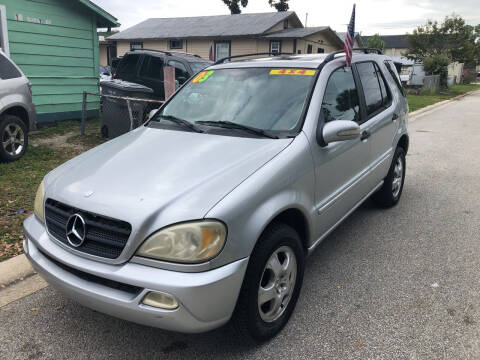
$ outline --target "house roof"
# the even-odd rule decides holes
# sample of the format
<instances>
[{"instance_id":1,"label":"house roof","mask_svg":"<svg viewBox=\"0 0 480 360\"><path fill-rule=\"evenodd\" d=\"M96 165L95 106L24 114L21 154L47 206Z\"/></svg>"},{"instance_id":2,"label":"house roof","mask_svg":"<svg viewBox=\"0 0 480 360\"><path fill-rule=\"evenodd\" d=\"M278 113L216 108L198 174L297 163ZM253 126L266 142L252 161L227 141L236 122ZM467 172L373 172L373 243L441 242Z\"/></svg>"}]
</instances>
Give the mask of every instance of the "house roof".
<instances>
[{"instance_id":1,"label":"house roof","mask_svg":"<svg viewBox=\"0 0 480 360\"><path fill-rule=\"evenodd\" d=\"M336 32L337 36L344 42L345 42L347 32ZM362 45L363 43L363 38L361 37L359 32L355 32L355 38L358 42L359 40L359 45Z\"/></svg>"},{"instance_id":2,"label":"house roof","mask_svg":"<svg viewBox=\"0 0 480 360\"><path fill-rule=\"evenodd\" d=\"M162 39L175 38L225 37L238 36L256 36L261 35L272 28L279 23L287 19L294 22L295 26L304 27L294 11L287 11L281 12L259 13L211 16L171 18L151 18L108 38L112 40Z\"/></svg>"},{"instance_id":3,"label":"house roof","mask_svg":"<svg viewBox=\"0 0 480 360\"><path fill-rule=\"evenodd\" d=\"M100 27L107 27L105 28L114 27L119 27L121 23L118 23L118 19L113 16L100 7L89 0L78 0L79 2L97 14L97 26Z\"/></svg>"},{"instance_id":4,"label":"house roof","mask_svg":"<svg viewBox=\"0 0 480 360\"><path fill-rule=\"evenodd\" d=\"M276 32L265 35L262 37L271 38L301 38L323 31L330 28L327 26L323 26L321 27L317 27L295 28L290 28L286 29Z\"/></svg>"},{"instance_id":5,"label":"house roof","mask_svg":"<svg viewBox=\"0 0 480 360\"><path fill-rule=\"evenodd\" d=\"M398 49L408 48L407 35L380 35L381 39L385 42L385 48L400 48ZM365 43L367 43L369 38L373 37L371 36L363 36L362 38L364 39Z\"/></svg>"}]
</instances>

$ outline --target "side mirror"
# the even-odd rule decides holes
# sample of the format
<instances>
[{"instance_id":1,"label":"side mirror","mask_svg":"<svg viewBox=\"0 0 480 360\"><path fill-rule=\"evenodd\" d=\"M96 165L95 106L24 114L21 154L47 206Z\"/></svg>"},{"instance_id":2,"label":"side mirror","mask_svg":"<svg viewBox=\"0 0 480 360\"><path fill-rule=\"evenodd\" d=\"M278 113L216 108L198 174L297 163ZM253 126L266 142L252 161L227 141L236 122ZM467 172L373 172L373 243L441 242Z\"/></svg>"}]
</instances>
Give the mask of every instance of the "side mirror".
<instances>
[{"instance_id":1,"label":"side mirror","mask_svg":"<svg viewBox=\"0 0 480 360\"><path fill-rule=\"evenodd\" d=\"M317 131L317 141L321 146L325 146L332 142L350 140L355 139L360 136L361 132L360 127L356 122L347 120L336 120L325 123L322 128Z\"/></svg>"},{"instance_id":2,"label":"side mirror","mask_svg":"<svg viewBox=\"0 0 480 360\"><path fill-rule=\"evenodd\" d=\"M155 114L159 109L157 108L158 109L154 109L149 112L148 119L146 120L150 120Z\"/></svg>"}]
</instances>

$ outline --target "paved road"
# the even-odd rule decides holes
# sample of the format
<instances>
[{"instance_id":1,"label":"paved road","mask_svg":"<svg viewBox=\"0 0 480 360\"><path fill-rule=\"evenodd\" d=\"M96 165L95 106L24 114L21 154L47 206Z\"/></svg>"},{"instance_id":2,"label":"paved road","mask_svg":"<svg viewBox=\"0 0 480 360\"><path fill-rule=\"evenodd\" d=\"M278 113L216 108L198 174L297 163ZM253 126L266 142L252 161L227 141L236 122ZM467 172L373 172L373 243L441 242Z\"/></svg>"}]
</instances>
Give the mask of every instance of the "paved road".
<instances>
[{"instance_id":1,"label":"paved road","mask_svg":"<svg viewBox=\"0 0 480 360\"><path fill-rule=\"evenodd\" d=\"M416 119L410 126L411 148L407 158L408 169L403 198L396 208L382 212L368 202L352 215L343 225L324 241L308 262L302 294L290 323L277 338L262 346L248 347L238 341L228 326L210 333L192 336L170 333L129 323L97 313L66 300L49 287L0 309L0 359L93 359L248 358L373 359L480 359L480 91Z\"/></svg>"}]
</instances>

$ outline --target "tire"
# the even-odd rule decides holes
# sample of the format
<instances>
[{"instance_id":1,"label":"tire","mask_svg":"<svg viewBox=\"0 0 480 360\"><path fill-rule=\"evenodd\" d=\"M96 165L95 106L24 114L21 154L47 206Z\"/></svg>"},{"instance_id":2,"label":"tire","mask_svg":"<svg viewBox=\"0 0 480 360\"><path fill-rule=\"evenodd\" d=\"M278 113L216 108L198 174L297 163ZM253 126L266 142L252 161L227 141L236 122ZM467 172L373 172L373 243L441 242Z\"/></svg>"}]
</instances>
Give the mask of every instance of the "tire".
<instances>
[{"instance_id":1,"label":"tire","mask_svg":"<svg viewBox=\"0 0 480 360\"><path fill-rule=\"evenodd\" d=\"M393 207L399 202L403 189L406 170L406 161L405 150L401 147L397 147L389 171L382 187L374 194L372 198L377 205L384 208ZM399 164L401 164L401 174L398 176ZM401 182L394 187L394 181L399 181Z\"/></svg>"},{"instance_id":2,"label":"tire","mask_svg":"<svg viewBox=\"0 0 480 360\"><path fill-rule=\"evenodd\" d=\"M281 331L288 321L295 307L299 295L303 280L305 256L299 236L293 228L281 223L274 223L265 230L254 249L250 258L244 280L232 319L233 326L242 338L259 343L267 340L273 337ZM269 261L276 257L279 265L287 269L283 274L284 278L279 280L271 269ZM273 299L260 305L259 295L260 289L270 289L274 292L262 291L265 295L275 294ZM288 276L288 269L293 270L296 266L295 275L292 270ZM277 286L275 280L279 281Z\"/></svg>"},{"instance_id":3,"label":"tire","mask_svg":"<svg viewBox=\"0 0 480 360\"><path fill-rule=\"evenodd\" d=\"M24 155L28 144L28 135L26 125L19 117L12 115L4 115L0 117L0 162L6 163L18 160Z\"/></svg>"}]
</instances>

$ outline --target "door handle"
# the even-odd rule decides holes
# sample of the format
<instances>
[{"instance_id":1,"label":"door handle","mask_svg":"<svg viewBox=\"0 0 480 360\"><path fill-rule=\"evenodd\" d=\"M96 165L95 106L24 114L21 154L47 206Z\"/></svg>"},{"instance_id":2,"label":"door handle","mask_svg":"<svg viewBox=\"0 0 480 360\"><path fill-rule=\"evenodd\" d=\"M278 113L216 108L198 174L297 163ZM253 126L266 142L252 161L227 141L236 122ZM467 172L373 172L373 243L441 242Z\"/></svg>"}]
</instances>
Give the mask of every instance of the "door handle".
<instances>
[{"instance_id":1,"label":"door handle","mask_svg":"<svg viewBox=\"0 0 480 360\"><path fill-rule=\"evenodd\" d=\"M368 139L371 135L371 133L369 131L365 130L361 133L361 141Z\"/></svg>"},{"instance_id":2,"label":"door handle","mask_svg":"<svg viewBox=\"0 0 480 360\"><path fill-rule=\"evenodd\" d=\"M399 117L398 114L394 113L392 117L392 121L396 121Z\"/></svg>"}]
</instances>

